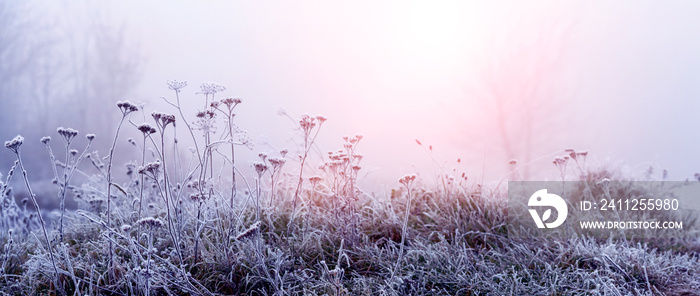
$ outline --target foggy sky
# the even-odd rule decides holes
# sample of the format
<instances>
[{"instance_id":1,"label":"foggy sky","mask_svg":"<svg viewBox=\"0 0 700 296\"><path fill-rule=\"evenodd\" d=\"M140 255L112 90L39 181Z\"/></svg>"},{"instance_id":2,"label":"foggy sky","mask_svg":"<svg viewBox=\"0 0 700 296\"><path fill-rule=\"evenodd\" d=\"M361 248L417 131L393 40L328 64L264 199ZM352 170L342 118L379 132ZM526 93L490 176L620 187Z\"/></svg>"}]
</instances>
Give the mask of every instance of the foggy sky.
<instances>
[{"instance_id":1,"label":"foggy sky","mask_svg":"<svg viewBox=\"0 0 700 296\"><path fill-rule=\"evenodd\" d=\"M127 35L144 60L142 78L126 99L144 102L148 110L171 111L159 97L172 97L165 80L188 80L189 86L183 90L183 101L193 113L202 106L202 96L194 94L202 82L216 82L228 87L223 95L243 98L236 117L238 125L257 140L266 139L273 147L290 147L292 122L278 115L280 106L295 119L304 113L326 115L329 119L318 138L321 151L340 149L342 135L364 134L359 150L365 155L363 170L369 173L367 187L382 183L395 188L397 178L406 173L420 172L429 177L435 175L431 159L415 139L433 147L433 157L449 172L455 166L475 180L497 182L506 175L507 162L494 113L493 86L509 94L508 112L530 109L534 133L529 167L531 178L556 178L557 171L550 161L568 148L589 151L591 164L615 166L636 177L652 164L657 170L668 169L670 179L683 180L699 170L700 146L696 129L700 120L700 3L696 2L587 1L562 4L554 2L412 2L394 1L340 2L318 1L290 2L224 2L115 1L95 3L66 2L48 9L58 20L97 12L111 23L125 25ZM523 114L506 114L505 118L517 119L507 124L517 142ZM517 95L520 85L534 85L533 97ZM239 162L271 147L260 144ZM530 73L547 63L544 76ZM521 148L515 148L520 163L526 159Z\"/></svg>"}]
</instances>

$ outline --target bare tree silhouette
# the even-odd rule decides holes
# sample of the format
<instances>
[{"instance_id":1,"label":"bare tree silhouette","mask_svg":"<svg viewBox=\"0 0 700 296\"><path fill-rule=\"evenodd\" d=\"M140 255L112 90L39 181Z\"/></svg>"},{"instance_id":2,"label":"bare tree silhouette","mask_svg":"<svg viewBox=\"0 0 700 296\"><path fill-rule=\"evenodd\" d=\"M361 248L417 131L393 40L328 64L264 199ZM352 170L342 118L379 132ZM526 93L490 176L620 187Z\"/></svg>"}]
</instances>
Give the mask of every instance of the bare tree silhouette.
<instances>
[{"instance_id":1,"label":"bare tree silhouette","mask_svg":"<svg viewBox=\"0 0 700 296\"><path fill-rule=\"evenodd\" d=\"M0 91L0 108L4 113L0 118L0 137L7 140L20 131L30 141L46 135L54 135L56 126L68 126L80 129L87 128L86 133L107 134L113 129L113 102L122 99L129 94L140 78L142 59L138 54L138 47L129 39L125 25L113 26L109 20L101 16L97 7L91 7L84 3L71 3L71 5L83 5L84 15L71 18L59 17L61 12L36 2L0 1ZM28 152L44 153L40 145L27 145ZM12 159L0 155L0 163L7 164ZM48 172L43 162L38 169ZM34 168L34 163L30 161L27 165Z\"/></svg>"}]
</instances>

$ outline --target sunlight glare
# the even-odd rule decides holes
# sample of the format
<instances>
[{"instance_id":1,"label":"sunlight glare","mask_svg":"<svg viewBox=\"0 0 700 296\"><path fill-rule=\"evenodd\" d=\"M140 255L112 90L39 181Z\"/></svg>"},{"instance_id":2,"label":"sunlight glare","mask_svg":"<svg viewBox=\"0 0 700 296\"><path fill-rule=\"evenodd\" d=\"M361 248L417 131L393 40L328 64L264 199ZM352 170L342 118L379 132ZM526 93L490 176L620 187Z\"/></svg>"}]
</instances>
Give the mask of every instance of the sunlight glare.
<instances>
[{"instance_id":1,"label":"sunlight glare","mask_svg":"<svg viewBox=\"0 0 700 296\"><path fill-rule=\"evenodd\" d=\"M407 4L404 11L397 15L399 28L399 37L401 42L410 52L414 56L421 57L433 60L436 59L440 60L451 57L461 47L460 40L463 40L464 19L460 15L461 10L458 2L449 1L443 2L415 1Z\"/></svg>"}]
</instances>

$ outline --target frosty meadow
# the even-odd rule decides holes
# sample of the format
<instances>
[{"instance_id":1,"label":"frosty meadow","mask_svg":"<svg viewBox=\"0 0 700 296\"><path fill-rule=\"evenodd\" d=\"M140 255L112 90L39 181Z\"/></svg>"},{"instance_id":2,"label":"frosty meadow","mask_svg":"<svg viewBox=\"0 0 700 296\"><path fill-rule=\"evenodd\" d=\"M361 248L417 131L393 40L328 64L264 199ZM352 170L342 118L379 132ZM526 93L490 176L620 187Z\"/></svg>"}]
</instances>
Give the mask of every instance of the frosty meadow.
<instances>
[{"instance_id":1,"label":"frosty meadow","mask_svg":"<svg viewBox=\"0 0 700 296\"><path fill-rule=\"evenodd\" d=\"M170 108L165 112L152 111L127 101L117 101L114 111L121 115L113 135L94 135L61 126L56 134L39 139L15 138L5 142L4 156L16 159L0 183L0 245L0 290L5 294L26 295L522 295L697 295L700 283L697 240L654 240L598 239L586 236L556 239L516 238L508 236L506 194L502 187L475 183L464 172L440 170L434 180L419 172L399 177L390 194L375 196L358 187L363 157L361 135L339 137L339 148L327 152L315 142L328 117L303 115L295 121L296 146L271 151L265 146L254 163L238 163L235 156L243 149L259 149L235 119L244 100L225 96L226 88L214 83L203 83L194 95L184 95L185 81L168 81L169 95L164 97ZM629 180L611 167L588 168L585 163L586 152L564 151L553 163L563 179L574 179L594 185L603 179ZM24 158L45 158L53 174L53 194L36 194L31 172L24 169ZM28 145L45 145L46 155L25 155L22 148ZM57 199L60 206L56 211L44 211L39 204L41 199ZM200 100L202 108L195 111L182 108L181 100ZM90 147L101 140L112 147L100 154ZM26 187L26 198L18 200L13 187ZM75 200L78 209L67 209L66 200ZM513 161L513 176L517 176L518 163ZM117 159L130 159L125 163L115 163Z\"/></svg>"}]
</instances>

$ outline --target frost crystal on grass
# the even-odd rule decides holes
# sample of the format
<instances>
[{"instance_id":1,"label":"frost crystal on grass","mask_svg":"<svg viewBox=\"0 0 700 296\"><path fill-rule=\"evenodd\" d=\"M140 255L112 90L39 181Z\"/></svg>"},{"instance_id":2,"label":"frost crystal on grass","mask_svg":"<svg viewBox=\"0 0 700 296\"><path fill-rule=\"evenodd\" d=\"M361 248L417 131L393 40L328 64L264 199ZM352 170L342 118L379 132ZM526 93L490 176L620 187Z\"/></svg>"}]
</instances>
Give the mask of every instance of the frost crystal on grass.
<instances>
[{"instance_id":1,"label":"frost crystal on grass","mask_svg":"<svg viewBox=\"0 0 700 296\"><path fill-rule=\"evenodd\" d=\"M236 236L236 240L240 240L251 237L252 236L258 231L261 224L261 222L259 221L257 221L248 228Z\"/></svg>"}]
</instances>

